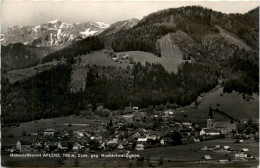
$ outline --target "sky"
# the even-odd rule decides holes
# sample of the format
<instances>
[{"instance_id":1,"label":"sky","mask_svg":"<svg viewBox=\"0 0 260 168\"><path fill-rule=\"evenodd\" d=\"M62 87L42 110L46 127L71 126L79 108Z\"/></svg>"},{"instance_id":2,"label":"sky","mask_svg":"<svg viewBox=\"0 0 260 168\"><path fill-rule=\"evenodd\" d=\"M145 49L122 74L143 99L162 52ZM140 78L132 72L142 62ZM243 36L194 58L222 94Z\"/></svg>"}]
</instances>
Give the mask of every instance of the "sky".
<instances>
[{"instance_id":1,"label":"sky","mask_svg":"<svg viewBox=\"0 0 260 168\"><path fill-rule=\"evenodd\" d=\"M259 2L257 1L244 2L232 1L213 1L209 2L197 1L133 1L98 1L100 0L92 1L64 0L58 0L54 1L50 0L40 1L41 0L35 1L28 0L12 1L2 0L1 9L1 22L2 32L6 31L8 27L16 25L24 26L28 25L32 25L34 26L42 24L52 20L58 19L66 23L80 23L90 21L101 21L110 24L122 20L133 18L141 19L145 16L153 12L160 10L174 7L178 7L190 5L198 5L202 6L226 13L245 13L259 6Z\"/></svg>"}]
</instances>

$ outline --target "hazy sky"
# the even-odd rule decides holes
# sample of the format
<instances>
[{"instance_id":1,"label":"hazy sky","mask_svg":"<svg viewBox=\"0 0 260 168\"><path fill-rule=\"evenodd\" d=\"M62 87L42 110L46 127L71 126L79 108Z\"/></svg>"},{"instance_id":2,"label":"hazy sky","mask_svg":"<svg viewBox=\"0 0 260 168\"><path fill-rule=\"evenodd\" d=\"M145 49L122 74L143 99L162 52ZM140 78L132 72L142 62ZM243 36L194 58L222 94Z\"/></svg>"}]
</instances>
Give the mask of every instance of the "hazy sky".
<instances>
[{"instance_id":1,"label":"hazy sky","mask_svg":"<svg viewBox=\"0 0 260 168\"><path fill-rule=\"evenodd\" d=\"M22 26L27 25L33 25L35 26L47 22L51 20L58 19L66 23L79 23L89 21L101 21L110 24L120 20L124 20L132 18L136 18L140 19L144 16L156 11L173 7L178 7L190 5L199 5L210 8L214 10L221 11L227 13L244 13L258 6L259 2L258 1L244 2L236 2L232 1L226 2L221 1L217 2L198 2L171 1L144 1L140 2L134 1L101 1L74 1L70 0L56 1L32 1L28 0L14 1L8 1L2 0L1 11L2 33L9 27L14 25L18 25Z\"/></svg>"}]
</instances>

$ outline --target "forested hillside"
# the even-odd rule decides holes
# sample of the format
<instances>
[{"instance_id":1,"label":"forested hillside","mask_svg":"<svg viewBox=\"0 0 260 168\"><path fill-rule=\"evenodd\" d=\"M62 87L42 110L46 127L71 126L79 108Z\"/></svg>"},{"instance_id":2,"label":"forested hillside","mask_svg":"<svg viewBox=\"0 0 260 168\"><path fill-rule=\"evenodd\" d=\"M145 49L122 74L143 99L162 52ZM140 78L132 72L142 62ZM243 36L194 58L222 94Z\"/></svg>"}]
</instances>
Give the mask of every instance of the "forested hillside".
<instances>
[{"instance_id":1,"label":"forested hillside","mask_svg":"<svg viewBox=\"0 0 260 168\"><path fill-rule=\"evenodd\" d=\"M90 113L95 112L97 106L101 104L105 107L111 110L123 109L131 104L143 108L151 106L166 105L166 103L171 104L187 105L194 101L201 92L205 92L213 88L217 82L217 74L207 66L186 63L181 66L177 74L167 72L161 65L148 63L144 66L139 63L133 65L132 71L130 68L125 69L121 69L110 67L92 66L88 72L86 80L86 86L84 91L79 91L75 93L71 92L69 86L71 70L72 68L70 64L66 65L61 65L36 75L30 79L12 84L8 83L7 79L2 79L2 104L2 121L4 124L28 121L35 119L56 117L63 115L79 114L83 111ZM18 117L13 117L14 114Z\"/></svg>"},{"instance_id":2,"label":"forested hillside","mask_svg":"<svg viewBox=\"0 0 260 168\"><path fill-rule=\"evenodd\" d=\"M88 37L82 40L78 41L74 41L71 45L53 53L47 56L43 59L43 62L49 62L53 60L59 60L62 58L69 60L73 60L73 58L79 55L81 55L89 53L92 51L98 50L103 48L104 47L103 43L98 39L100 38L93 36L95 37Z\"/></svg>"}]
</instances>

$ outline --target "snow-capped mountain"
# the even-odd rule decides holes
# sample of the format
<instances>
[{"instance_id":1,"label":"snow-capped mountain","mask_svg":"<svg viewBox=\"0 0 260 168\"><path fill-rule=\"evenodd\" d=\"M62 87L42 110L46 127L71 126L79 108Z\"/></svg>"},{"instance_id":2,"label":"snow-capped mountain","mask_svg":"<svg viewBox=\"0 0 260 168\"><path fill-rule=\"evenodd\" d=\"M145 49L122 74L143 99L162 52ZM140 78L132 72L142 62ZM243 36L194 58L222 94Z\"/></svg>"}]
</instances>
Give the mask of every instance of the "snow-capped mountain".
<instances>
[{"instance_id":1,"label":"snow-capped mountain","mask_svg":"<svg viewBox=\"0 0 260 168\"><path fill-rule=\"evenodd\" d=\"M102 36L103 34L104 36L112 34L117 32L121 30L124 30L129 29L135 26L139 21L139 20L135 18L132 18L127 20L121 21L119 21L110 25L110 27L106 29L106 30L102 32Z\"/></svg>"},{"instance_id":2,"label":"snow-capped mountain","mask_svg":"<svg viewBox=\"0 0 260 168\"><path fill-rule=\"evenodd\" d=\"M81 39L90 36L99 34L109 27L109 25L105 23L101 22L93 22L79 23L69 24L58 20L54 20L37 26L23 26L25 27L15 26L9 27L7 33L1 36L1 41L3 45L7 45L10 43L22 43L26 45L28 44L39 47L40 46L53 46L63 44L77 38Z\"/></svg>"}]
</instances>

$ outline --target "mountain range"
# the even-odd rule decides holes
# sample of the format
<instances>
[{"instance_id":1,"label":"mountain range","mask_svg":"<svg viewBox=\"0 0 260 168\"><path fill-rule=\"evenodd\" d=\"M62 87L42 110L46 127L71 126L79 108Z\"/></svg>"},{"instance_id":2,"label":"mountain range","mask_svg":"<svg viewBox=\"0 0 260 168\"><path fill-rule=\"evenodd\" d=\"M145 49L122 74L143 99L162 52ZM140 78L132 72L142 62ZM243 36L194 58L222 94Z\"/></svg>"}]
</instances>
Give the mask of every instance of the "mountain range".
<instances>
[{"instance_id":1,"label":"mountain range","mask_svg":"<svg viewBox=\"0 0 260 168\"><path fill-rule=\"evenodd\" d=\"M5 34L1 34L2 56L2 67L5 69L15 69L29 66L34 64L47 55L64 47L68 46L72 44L72 42L78 41L90 36L94 36L103 33L103 35L107 35L115 33L121 30L125 30L131 28L138 23L138 19L131 19L117 22L111 25L101 22L95 22L77 23L71 24L65 23L56 19L47 23L37 26L15 26L9 27Z\"/></svg>"}]
</instances>

